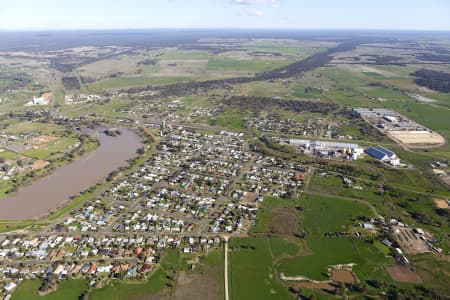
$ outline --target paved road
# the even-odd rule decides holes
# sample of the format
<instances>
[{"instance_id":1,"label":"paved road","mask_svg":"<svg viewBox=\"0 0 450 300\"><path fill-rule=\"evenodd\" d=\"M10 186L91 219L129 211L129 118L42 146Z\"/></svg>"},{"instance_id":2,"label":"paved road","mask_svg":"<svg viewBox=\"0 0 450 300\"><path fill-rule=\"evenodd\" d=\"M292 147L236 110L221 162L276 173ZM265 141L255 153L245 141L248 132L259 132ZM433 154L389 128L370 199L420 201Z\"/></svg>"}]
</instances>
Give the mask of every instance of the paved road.
<instances>
[{"instance_id":1,"label":"paved road","mask_svg":"<svg viewBox=\"0 0 450 300\"><path fill-rule=\"evenodd\" d=\"M0 261L0 265L11 266L21 266L44 265L51 265L55 263L66 263L64 264L71 263L98 263L99 261L103 261L107 263L118 262L125 262L137 264L140 260L136 258L113 258L107 257L105 258L100 258L72 259L62 258L48 259L40 260L36 259L20 260L10 260Z\"/></svg>"},{"instance_id":2,"label":"paved road","mask_svg":"<svg viewBox=\"0 0 450 300\"><path fill-rule=\"evenodd\" d=\"M228 272L228 236L224 236L224 240L225 244L224 251L224 280L225 296L225 300L229 300L229 291Z\"/></svg>"}]
</instances>

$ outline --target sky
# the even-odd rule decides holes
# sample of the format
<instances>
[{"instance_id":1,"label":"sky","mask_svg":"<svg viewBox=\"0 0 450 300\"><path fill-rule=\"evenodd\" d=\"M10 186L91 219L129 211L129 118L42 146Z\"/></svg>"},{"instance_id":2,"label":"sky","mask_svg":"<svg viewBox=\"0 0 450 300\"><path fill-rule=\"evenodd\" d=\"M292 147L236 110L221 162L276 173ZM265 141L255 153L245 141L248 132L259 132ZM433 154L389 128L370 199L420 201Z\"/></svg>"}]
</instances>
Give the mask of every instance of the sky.
<instances>
[{"instance_id":1,"label":"sky","mask_svg":"<svg viewBox=\"0 0 450 300\"><path fill-rule=\"evenodd\" d=\"M84 29L133 29L156 28L219 28L284 29L388 29L411 30L450 30L450 0L444 0L125 0L0 0L0 30L61 30Z\"/></svg>"}]
</instances>

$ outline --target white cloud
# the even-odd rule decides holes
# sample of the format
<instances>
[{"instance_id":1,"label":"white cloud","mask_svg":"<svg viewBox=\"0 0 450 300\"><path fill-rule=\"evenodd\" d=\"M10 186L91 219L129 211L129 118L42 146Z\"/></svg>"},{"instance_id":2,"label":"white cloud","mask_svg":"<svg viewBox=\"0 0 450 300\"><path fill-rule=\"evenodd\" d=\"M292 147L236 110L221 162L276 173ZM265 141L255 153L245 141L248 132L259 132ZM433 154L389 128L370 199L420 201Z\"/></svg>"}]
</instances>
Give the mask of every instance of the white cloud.
<instances>
[{"instance_id":1,"label":"white cloud","mask_svg":"<svg viewBox=\"0 0 450 300\"><path fill-rule=\"evenodd\" d=\"M233 0L231 1L235 4L244 5L271 5L274 7L278 7L279 5L279 1L277 0Z\"/></svg>"},{"instance_id":2,"label":"white cloud","mask_svg":"<svg viewBox=\"0 0 450 300\"><path fill-rule=\"evenodd\" d=\"M261 17L265 15L265 12L263 11L258 11L260 10L256 11L253 13L254 16Z\"/></svg>"}]
</instances>

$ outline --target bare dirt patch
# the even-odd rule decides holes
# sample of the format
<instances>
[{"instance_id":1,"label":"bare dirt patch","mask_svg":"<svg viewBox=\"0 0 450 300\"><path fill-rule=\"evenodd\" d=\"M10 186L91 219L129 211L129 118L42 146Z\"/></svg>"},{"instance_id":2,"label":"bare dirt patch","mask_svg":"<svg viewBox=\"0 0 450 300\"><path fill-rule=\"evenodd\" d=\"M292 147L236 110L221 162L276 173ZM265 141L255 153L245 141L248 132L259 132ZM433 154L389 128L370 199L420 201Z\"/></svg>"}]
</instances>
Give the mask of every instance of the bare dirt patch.
<instances>
[{"instance_id":1,"label":"bare dirt patch","mask_svg":"<svg viewBox=\"0 0 450 300\"><path fill-rule=\"evenodd\" d=\"M433 199L437 208L444 209L450 209L450 206L449 206L447 201L446 200L434 198L435 199Z\"/></svg>"},{"instance_id":2,"label":"bare dirt patch","mask_svg":"<svg viewBox=\"0 0 450 300\"><path fill-rule=\"evenodd\" d=\"M418 283L416 284L422 283L422 279L416 273L406 266L402 266L398 265L396 266L386 267L387 272L388 272L394 281L400 282L413 283Z\"/></svg>"},{"instance_id":3,"label":"bare dirt patch","mask_svg":"<svg viewBox=\"0 0 450 300\"><path fill-rule=\"evenodd\" d=\"M35 160L31 166L31 169L34 170L38 170L43 168L49 165L49 162L44 160L36 160L36 162Z\"/></svg>"},{"instance_id":4,"label":"bare dirt patch","mask_svg":"<svg viewBox=\"0 0 450 300\"><path fill-rule=\"evenodd\" d=\"M393 139L397 140L406 145L412 147L436 147L445 144L445 139L440 135L434 132L424 131L389 131L388 133Z\"/></svg>"},{"instance_id":5,"label":"bare dirt patch","mask_svg":"<svg viewBox=\"0 0 450 300\"><path fill-rule=\"evenodd\" d=\"M357 71L362 72L369 72L378 74L385 77L394 77L397 75L393 73L388 71L373 67L368 65L352 64L350 65L342 65L342 67Z\"/></svg>"},{"instance_id":6,"label":"bare dirt patch","mask_svg":"<svg viewBox=\"0 0 450 300\"><path fill-rule=\"evenodd\" d=\"M345 270L333 270L331 274L331 278L334 282L350 284L353 285L357 283L357 281L355 277L351 271Z\"/></svg>"},{"instance_id":7,"label":"bare dirt patch","mask_svg":"<svg viewBox=\"0 0 450 300\"><path fill-rule=\"evenodd\" d=\"M59 138L57 137L46 135L41 135L31 139L26 142L27 145L36 146L43 146L47 145L53 141L57 140Z\"/></svg>"},{"instance_id":8,"label":"bare dirt patch","mask_svg":"<svg viewBox=\"0 0 450 300\"><path fill-rule=\"evenodd\" d=\"M306 281L296 284L297 289L298 288L318 289L332 292L336 290L336 286L331 282L321 282L315 283L317 282L311 282Z\"/></svg>"},{"instance_id":9,"label":"bare dirt patch","mask_svg":"<svg viewBox=\"0 0 450 300\"><path fill-rule=\"evenodd\" d=\"M179 273L176 289L174 294L173 299L178 300L186 300L195 299L200 300L219 299L222 297L221 284L219 272L219 268L208 268L206 271L200 274L194 273L190 273L183 271Z\"/></svg>"},{"instance_id":10,"label":"bare dirt patch","mask_svg":"<svg viewBox=\"0 0 450 300\"><path fill-rule=\"evenodd\" d=\"M293 235L299 233L299 219L295 209L290 208L286 207L277 207L272 210L275 216L271 221L269 225L269 230L271 233L283 235Z\"/></svg>"}]
</instances>

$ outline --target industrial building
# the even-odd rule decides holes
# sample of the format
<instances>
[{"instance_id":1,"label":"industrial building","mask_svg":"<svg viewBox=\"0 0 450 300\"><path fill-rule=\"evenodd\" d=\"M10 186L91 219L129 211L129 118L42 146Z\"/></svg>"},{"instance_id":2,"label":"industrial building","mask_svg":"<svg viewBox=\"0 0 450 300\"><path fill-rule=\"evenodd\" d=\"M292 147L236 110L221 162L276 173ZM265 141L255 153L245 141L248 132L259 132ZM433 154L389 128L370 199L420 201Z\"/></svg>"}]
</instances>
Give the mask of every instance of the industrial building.
<instances>
[{"instance_id":1,"label":"industrial building","mask_svg":"<svg viewBox=\"0 0 450 300\"><path fill-rule=\"evenodd\" d=\"M364 149L357 144L353 143L349 143L329 141L312 140L302 139L289 139L288 144L301 148L307 151L311 151L312 153L317 155L324 156L335 157L340 156L344 158L356 160L364 153Z\"/></svg>"},{"instance_id":2,"label":"industrial building","mask_svg":"<svg viewBox=\"0 0 450 300\"><path fill-rule=\"evenodd\" d=\"M383 162L389 163L390 164L394 166L396 166L400 165L400 160L395 153L390 150L385 148L385 147L379 145L375 147L371 147L366 150L366 153L375 158Z\"/></svg>"},{"instance_id":3,"label":"industrial building","mask_svg":"<svg viewBox=\"0 0 450 300\"><path fill-rule=\"evenodd\" d=\"M50 102L52 95L50 92L48 92L43 94L39 97L33 97L33 100L32 100L25 104L25 106L29 106L44 105L48 105Z\"/></svg>"}]
</instances>

